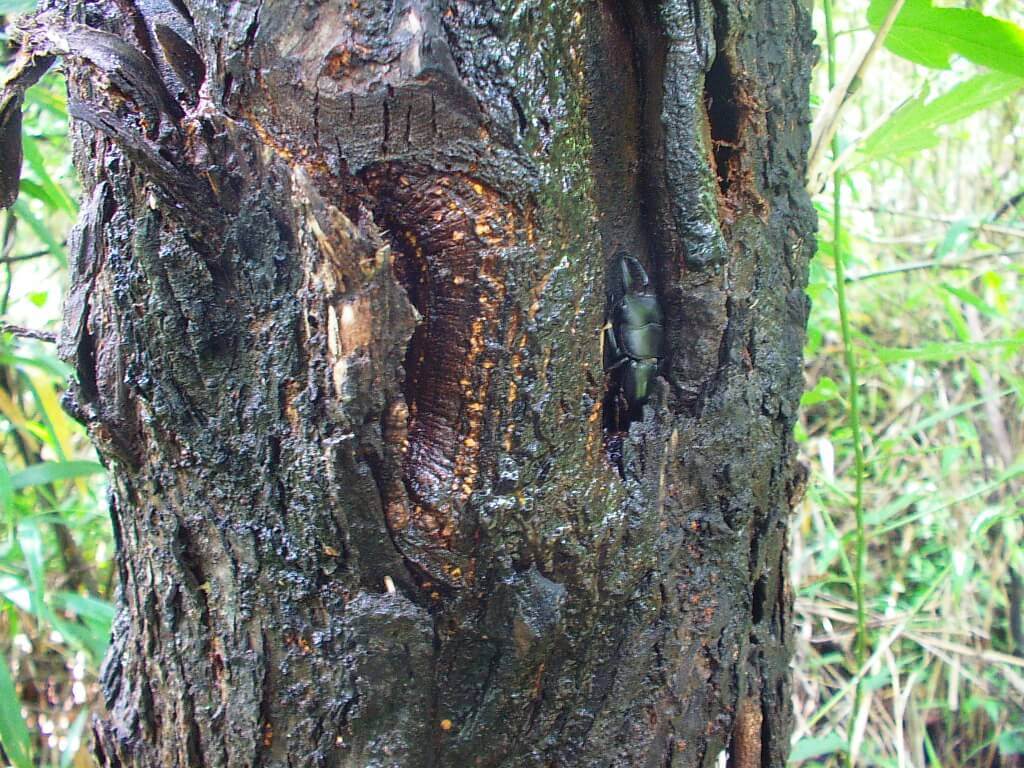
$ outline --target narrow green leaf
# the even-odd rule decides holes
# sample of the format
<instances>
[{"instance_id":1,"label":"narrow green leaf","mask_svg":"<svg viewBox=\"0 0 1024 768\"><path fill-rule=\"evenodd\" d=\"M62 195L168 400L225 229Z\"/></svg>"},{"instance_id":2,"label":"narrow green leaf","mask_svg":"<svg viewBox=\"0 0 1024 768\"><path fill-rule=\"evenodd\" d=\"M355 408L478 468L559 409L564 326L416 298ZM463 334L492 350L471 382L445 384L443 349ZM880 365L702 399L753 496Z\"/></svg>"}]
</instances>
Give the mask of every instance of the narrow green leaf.
<instances>
[{"instance_id":1,"label":"narrow green leaf","mask_svg":"<svg viewBox=\"0 0 1024 768\"><path fill-rule=\"evenodd\" d=\"M947 69L950 65L950 56L957 54L979 65L1024 78L1024 30L1008 21L985 15L973 9L934 7L931 0L906 0L885 40L886 47L897 55L930 68ZM892 5L892 0L871 0L867 15L868 22L875 30L880 27Z\"/></svg>"},{"instance_id":2,"label":"narrow green leaf","mask_svg":"<svg viewBox=\"0 0 1024 768\"><path fill-rule=\"evenodd\" d=\"M69 592L58 592L53 597L55 605L61 609L73 611L79 617L109 626L113 622L114 614L114 609L109 603L90 597Z\"/></svg>"},{"instance_id":3,"label":"narrow green leaf","mask_svg":"<svg viewBox=\"0 0 1024 768\"><path fill-rule=\"evenodd\" d=\"M7 465L6 460L0 455L0 515L6 517L9 510L13 510L14 492L10 474Z\"/></svg>"},{"instance_id":4,"label":"narrow green leaf","mask_svg":"<svg viewBox=\"0 0 1024 768\"><path fill-rule=\"evenodd\" d=\"M66 264L66 256L64 248L47 226L33 213L26 200L18 198L11 209L19 220L24 222L47 248L62 264Z\"/></svg>"},{"instance_id":5,"label":"narrow green leaf","mask_svg":"<svg viewBox=\"0 0 1024 768\"><path fill-rule=\"evenodd\" d=\"M47 208L55 210L59 207L59 202L52 197L47 189L30 178L22 178L19 183L19 194L36 199L43 203Z\"/></svg>"},{"instance_id":6,"label":"narrow green leaf","mask_svg":"<svg viewBox=\"0 0 1024 768\"><path fill-rule=\"evenodd\" d=\"M846 740L839 734L833 732L821 737L803 737L793 747L789 757L788 764L793 765L819 756L845 752L846 748Z\"/></svg>"},{"instance_id":7,"label":"narrow green leaf","mask_svg":"<svg viewBox=\"0 0 1024 768\"><path fill-rule=\"evenodd\" d=\"M958 288L947 283L941 283L940 287L966 304L973 306L980 312L988 317L995 319L1000 319L1000 313L993 307L986 302L979 296L965 289Z\"/></svg>"},{"instance_id":8,"label":"narrow green leaf","mask_svg":"<svg viewBox=\"0 0 1024 768\"><path fill-rule=\"evenodd\" d=\"M59 764L60 768L71 768L75 757L81 748L83 735L85 727L89 720L90 712L88 708L83 708L67 733L67 744L61 755Z\"/></svg>"},{"instance_id":9,"label":"narrow green leaf","mask_svg":"<svg viewBox=\"0 0 1024 768\"><path fill-rule=\"evenodd\" d=\"M57 117L67 119L67 102L65 93L61 87L48 87L48 79L55 75L51 74L45 77L37 87L30 88L25 95L25 107L34 106L47 111ZM57 77L55 82L62 82L62 78ZM64 136L66 132L58 135Z\"/></svg>"},{"instance_id":10,"label":"narrow green leaf","mask_svg":"<svg viewBox=\"0 0 1024 768\"><path fill-rule=\"evenodd\" d=\"M935 129L959 121L993 104L1006 100L1024 87L1024 78L1011 76L1001 72L991 72L976 76L955 86L945 93L927 102L924 95L905 103L863 142L858 150L860 157L866 160L901 157L935 146L940 141Z\"/></svg>"},{"instance_id":11,"label":"narrow green leaf","mask_svg":"<svg viewBox=\"0 0 1024 768\"><path fill-rule=\"evenodd\" d=\"M24 133L23 138L23 152L25 161L35 175L37 181L47 192L49 196L54 202L55 209L62 211L73 217L77 212L77 206L65 190L52 177L46 162L39 149L36 138Z\"/></svg>"},{"instance_id":12,"label":"narrow green leaf","mask_svg":"<svg viewBox=\"0 0 1024 768\"><path fill-rule=\"evenodd\" d=\"M0 353L0 365L17 366L20 370L29 367L35 368L61 379L65 379L74 373L73 368L54 356L41 351L30 357L21 355L7 354Z\"/></svg>"},{"instance_id":13,"label":"narrow green leaf","mask_svg":"<svg viewBox=\"0 0 1024 768\"><path fill-rule=\"evenodd\" d=\"M32 613L32 607L30 591L23 581L13 576L5 575L0 575L0 595L21 610Z\"/></svg>"},{"instance_id":14,"label":"narrow green leaf","mask_svg":"<svg viewBox=\"0 0 1024 768\"><path fill-rule=\"evenodd\" d=\"M939 362L967 357L983 351L1000 350L1018 350L1024 347L1024 339L1012 338L977 342L941 342L929 343L919 347L909 348L874 347L872 351L879 362L886 364L913 360Z\"/></svg>"},{"instance_id":15,"label":"narrow green leaf","mask_svg":"<svg viewBox=\"0 0 1024 768\"><path fill-rule=\"evenodd\" d=\"M30 733L21 714L21 703L10 674L6 655L0 650L0 740L8 757L16 768L32 768Z\"/></svg>"},{"instance_id":16,"label":"narrow green leaf","mask_svg":"<svg viewBox=\"0 0 1024 768\"><path fill-rule=\"evenodd\" d=\"M19 545L22 551L29 575L30 585L30 596L33 613L43 617L45 608L45 563L41 533L34 520L28 519L19 523L17 531Z\"/></svg>"},{"instance_id":17,"label":"narrow green leaf","mask_svg":"<svg viewBox=\"0 0 1024 768\"><path fill-rule=\"evenodd\" d=\"M11 475L12 487L17 490L26 487L51 483L59 481L102 473L104 469L102 465L97 462L80 460L60 462L45 462L32 465Z\"/></svg>"}]
</instances>

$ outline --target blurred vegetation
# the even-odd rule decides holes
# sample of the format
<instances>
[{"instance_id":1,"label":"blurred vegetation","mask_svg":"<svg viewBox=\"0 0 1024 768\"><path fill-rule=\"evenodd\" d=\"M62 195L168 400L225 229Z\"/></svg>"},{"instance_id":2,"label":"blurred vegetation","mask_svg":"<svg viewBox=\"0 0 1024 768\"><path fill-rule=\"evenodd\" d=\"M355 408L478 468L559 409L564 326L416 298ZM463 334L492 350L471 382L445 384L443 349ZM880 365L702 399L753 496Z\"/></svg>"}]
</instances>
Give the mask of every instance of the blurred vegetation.
<instances>
[{"instance_id":1,"label":"blurred vegetation","mask_svg":"<svg viewBox=\"0 0 1024 768\"><path fill-rule=\"evenodd\" d=\"M809 292L813 302L806 350L807 386L797 437L813 469L808 491L794 521L791 567L797 594L796 727L794 765L937 766L1024 766L1024 636L1020 627L1024 557L1021 549L1024 410L1022 255L1024 248L1024 30L1024 7L1014 0L936 8L926 0L906 0L881 46L852 81L853 93L838 116L836 138L822 151L811 186L820 215L819 252L811 266ZM815 11L822 56L812 91L818 129L884 23L892 0L831 6L827 0Z\"/></svg>"},{"instance_id":2,"label":"blurred vegetation","mask_svg":"<svg viewBox=\"0 0 1024 768\"><path fill-rule=\"evenodd\" d=\"M1024 555L1021 544L1024 485L1024 328L1024 261L1024 10L1016 0L933 8L928 0L906 0L883 42L866 60L862 54L884 29L891 0L815 8L823 53L812 95L821 142L810 187L821 217L818 255L811 265L809 292L813 301L806 352L807 386L797 436L812 476L795 520L790 574L797 590L794 766L1024 766ZM81 429L58 405L69 372L45 339L56 330L66 278L66 236L76 214L77 189L70 157L63 81L53 73L27 95L21 197L13 209L0 215L0 320L16 331L0 333L0 507L0 739L7 760L16 767L87 765L87 715L98 699L97 671L108 641L114 583L103 472ZM0 2L0 13L24 9L30 1Z\"/></svg>"},{"instance_id":3,"label":"blurred vegetation","mask_svg":"<svg viewBox=\"0 0 1024 768\"><path fill-rule=\"evenodd\" d=\"M56 329L67 273L66 236L76 216L78 191L70 154L64 81L53 73L26 94L24 129L24 164L20 198L11 210L0 214L0 321L32 331L43 340L0 332L0 512L3 526L0 548L0 737L7 763L17 767L91 765L86 748L89 709L97 697L97 673L109 640L113 583L111 531L106 509L103 470L81 428L59 405L71 369L57 359L50 338Z\"/></svg>"}]
</instances>

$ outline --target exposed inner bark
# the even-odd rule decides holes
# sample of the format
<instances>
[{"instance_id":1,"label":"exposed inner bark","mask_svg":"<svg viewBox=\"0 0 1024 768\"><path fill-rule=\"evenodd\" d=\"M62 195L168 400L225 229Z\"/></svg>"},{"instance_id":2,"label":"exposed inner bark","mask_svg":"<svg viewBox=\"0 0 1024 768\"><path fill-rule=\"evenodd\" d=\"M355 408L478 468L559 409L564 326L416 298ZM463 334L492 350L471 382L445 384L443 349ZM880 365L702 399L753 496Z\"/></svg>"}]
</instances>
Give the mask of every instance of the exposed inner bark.
<instances>
[{"instance_id":1,"label":"exposed inner bark","mask_svg":"<svg viewBox=\"0 0 1024 768\"><path fill-rule=\"evenodd\" d=\"M458 537L472 542L472 527L459 524L480 473L494 470L480 455L484 417L491 391L492 372L501 358L510 358L514 351L506 346L517 336L515 322L503 333L500 312L506 294L501 263L519 243L529 244L530 216L480 181L459 173L438 174L420 166L372 168L362 174L373 204L376 223L389 233L396 254L395 271L421 318L406 351L404 392L408 419L401 433L402 479L409 497L393 488L385 502L389 528L402 550L432 577L454 586L472 578L472 560L464 555L472 547L454 541ZM515 402L515 383L508 385L507 402Z\"/></svg>"},{"instance_id":2,"label":"exposed inner bark","mask_svg":"<svg viewBox=\"0 0 1024 768\"><path fill-rule=\"evenodd\" d=\"M67 60L77 159L87 193L71 249L72 277L60 350L76 367L75 407L109 465L122 594L103 686L108 710L95 726L97 756L104 766L712 766L726 749L732 766L782 766L788 747L789 594L785 582L786 516L799 485L790 433L800 392L806 270L814 217L803 190L810 38L806 11L791 0L543 4L413 0L306 5L278 2L55 0L30 31L37 53ZM601 358L602 325L622 290L613 257L621 248L645 267L664 314L665 343L652 397L639 418L624 418Z\"/></svg>"}]
</instances>

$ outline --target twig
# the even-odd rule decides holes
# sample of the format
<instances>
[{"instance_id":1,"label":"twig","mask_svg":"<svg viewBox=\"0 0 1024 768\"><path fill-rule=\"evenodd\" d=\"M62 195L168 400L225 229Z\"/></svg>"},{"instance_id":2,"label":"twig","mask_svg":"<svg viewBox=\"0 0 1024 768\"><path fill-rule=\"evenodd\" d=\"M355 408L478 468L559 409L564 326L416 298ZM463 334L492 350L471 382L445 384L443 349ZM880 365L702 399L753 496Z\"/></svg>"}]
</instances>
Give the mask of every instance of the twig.
<instances>
[{"instance_id":1,"label":"twig","mask_svg":"<svg viewBox=\"0 0 1024 768\"><path fill-rule=\"evenodd\" d=\"M997 220L1011 210L1015 209L1024 199L1024 188L1022 190L1013 195L996 210L992 217L993 221Z\"/></svg>"},{"instance_id":2,"label":"twig","mask_svg":"<svg viewBox=\"0 0 1024 768\"><path fill-rule=\"evenodd\" d=\"M960 268L969 264L992 258L1020 256L1024 255L1024 249L1014 251L1002 251L976 254L959 259L949 260L934 260L908 263L858 275L849 275L845 278L847 283L858 282L890 275L926 269L953 269Z\"/></svg>"},{"instance_id":3,"label":"twig","mask_svg":"<svg viewBox=\"0 0 1024 768\"><path fill-rule=\"evenodd\" d=\"M853 59L843 76L831 90L816 119L812 132L812 141L807 173L807 188L812 194L817 192L823 187L827 177L819 172L827 151L838 127L840 114L891 29L905 0L894 0L882 24L869 46Z\"/></svg>"},{"instance_id":4,"label":"twig","mask_svg":"<svg viewBox=\"0 0 1024 768\"><path fill-rule=\"evenodd\" d=\"M57 339L56 332L37 330L0 321L0 331L12 334L19 337L33 339L49 343L56 343Z\"/></svg>"},{"instance_id":5,"label":"twig","mask_svg":"<svg viewBox=\"0 0 1024 768\"><path fill-rule=\"evenodd\" d=\"M888 209L878 206L870 206L864 207L850 206L855 210L871 213L898 216L939 223L950 224L962 221L962 217L945 216L936 214L928 214L909 211L900 211ZM1011 227L982 222L977 225L977 230L993 234L997 234L1020 238L1024 238L1024 228L1018 227Z\"/></svg>"},{"instance_id":6,"label":"twig","mask_svg":"<svg viewBox=\"0 0 1024 768\"><path fill-rule=\"evenodd\" d=\"M30 260L44 256L51 253L50 249L41 250L15 256L5 256L0 259L0 264L8 264Z\"/></svg>"}]
</instances>

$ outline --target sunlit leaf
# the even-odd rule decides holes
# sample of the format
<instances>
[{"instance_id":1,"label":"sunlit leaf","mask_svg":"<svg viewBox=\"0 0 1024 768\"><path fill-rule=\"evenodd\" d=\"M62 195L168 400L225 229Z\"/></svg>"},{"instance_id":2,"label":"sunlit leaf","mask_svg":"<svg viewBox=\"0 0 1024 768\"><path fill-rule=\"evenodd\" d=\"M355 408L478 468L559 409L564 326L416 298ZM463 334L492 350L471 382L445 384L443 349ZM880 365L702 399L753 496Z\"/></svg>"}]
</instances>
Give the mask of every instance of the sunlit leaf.
<instances>
[{"instance_id":1,"label":"sunlit leaf","mask_svg":"<svg viewBox=\"0 0 1024 768\"><path fill-rule=\"evenodd\" d=\"M935 7L930 0L906 0L885 40L886 47L894 53L924 66L943 69L949 68L951 55L957 54L979 65L1024 78L1024 30L1008 21L985 15L975 10L960 8ZM878 30L892 6L892 0L872 0L867 13L868 23Z\"/></svg>"},{"instance_id":2,"label":"sunlit leaf","mask_svg":"<svg viewBox=\"0 0 1024 768\"><path fill-rule=\"evenodd\" d=\"M912 348L874 347L873 352L879 361L885 364L912 360L939 362L940 361L953 360L991 350L1018 350L1024 347L1024 339L1011 338L974 342L935 342Z\"/></svg>"},{"instance_id":3,"label":"sunlit leaf","mask_svg":"<svg viewBox=\"0 0 1024 768\"><path fill-rule=\"evenodd\" d=\"M0 413L11 422L11 423L28 442L29 447L33 449L37 446L39 442L32 429L29 420L25 415L19 405L4 389L0 388Z\"/></svg>"},{"instance_id":4,"label":"sunlit leaf","mask_svg":"<svg viewBox=\"0 0 1024 768\"><path fill-rule=\"evenodd\" d=\"M788 764L795 765L807 760L821 756L846 752L846 739L838 733L830 733L824 736L801 738L793 747L789 757Z\"/></svg>"},{"instance_id":5,"label":"sunlit leaf","mask_svg":"<svg viewBox=\"0 0 1024 768\"><path fill-rule=\"evenodd\" d=\"M38 375L26 375L28 385L36 400L43 420L52 437L53 442L52 446L62 461L73 454L71 439L71 424L70 417L61 407L54 388L50 381Z\"/></svg>"},{"instance_id":6,"label":"sunlit leaf","mask_svg":"<svg viewBox=\"0 0 1024 768\"><path fill-rule=\"evenodd\" d=\"M1006 100L1024 87L1024 79L999 72L992 72L979 75L957 85L945 93L929 101L923 95L906 103L895 112L860 145L858 152L862 159L896 158L933 147L940 141L936 129L959 121L982 109Z\"/></svg>"},{"instance_id":7,"label":"sunlit leaf","mask_svg":"<svg viewBox=\"0 0 1024 768\"><path fill-rule=\"evenodd\" d=\"M58 592L53 597L55 606L72 611L80 617L108 626L112 623L114 616L114 609L109 603L85 596L69 592Z\"/></svg>"},{"instance_id":8,"label":"sunlit leaf","mask_svg":"<svg viewBox=\"0 0 1024 768\"><path fill-rule=\"evenodd\" d=\"M33 608L29 589L22 580L13 576L0 575L0 595L22 611L28 612L32 612Z\"/></svg>"},{"instance_id":9,"label":"sunlit leaf","mask_svg":"<svg viewBox=\"0 0 1024 768\"><path fill-rule=\"evenodd\" d=\"M801 407L807 407L831 400L839 397L839 390L838 386L834 380L826 376L821 376L812 388L804 392L801 402Z\"/></svg>"},{"instance_id":10,"label":"sunlit leaf","mask_svg":"<svg viewBox=\"0 0 1024 768\"><path fill-rule=\"evenodd\" d=\"M17 489L103 473L104 469L101 464L91 461L76 460L61 462L45 462L32 465L11 475L12 486Z\"/></svg>"}]
</instances>

